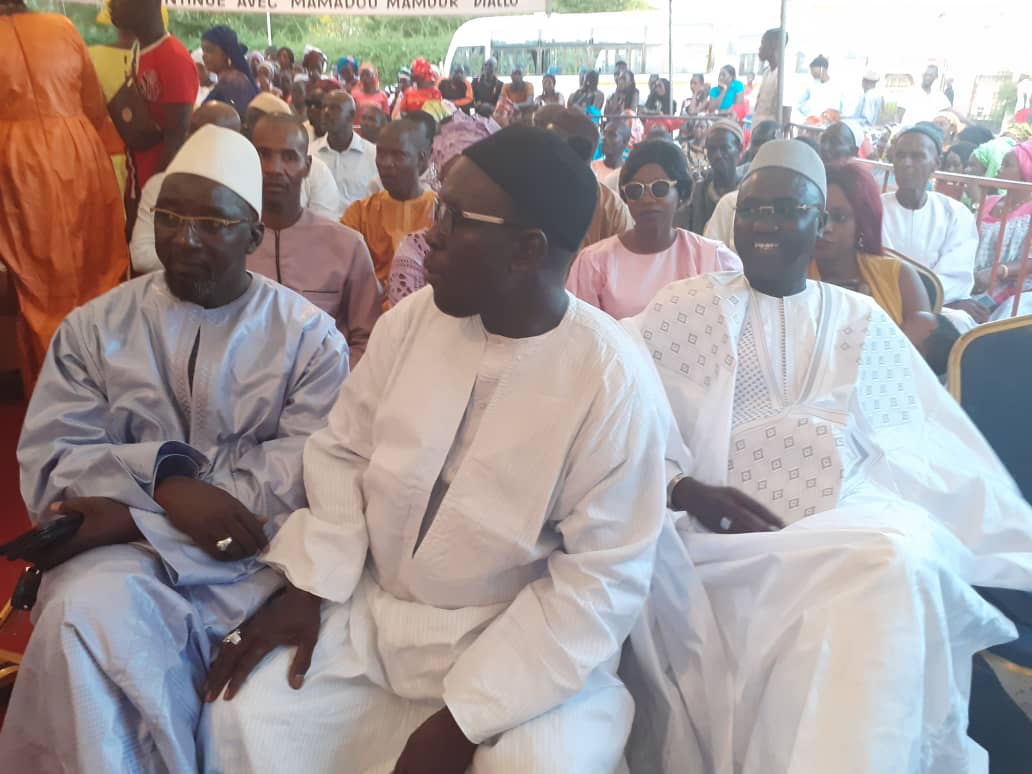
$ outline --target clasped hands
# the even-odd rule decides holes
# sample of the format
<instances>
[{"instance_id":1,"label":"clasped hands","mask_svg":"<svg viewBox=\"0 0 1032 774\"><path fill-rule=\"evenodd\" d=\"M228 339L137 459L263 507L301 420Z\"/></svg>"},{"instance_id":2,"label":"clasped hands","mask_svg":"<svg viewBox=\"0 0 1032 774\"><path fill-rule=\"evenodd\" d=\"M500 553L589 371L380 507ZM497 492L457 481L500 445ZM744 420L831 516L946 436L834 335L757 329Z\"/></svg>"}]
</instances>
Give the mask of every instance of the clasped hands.
<instances>
[{"instance_id":1,"label":"clasped hands","mask_svg":"<svg viewBox=\"0 0 1032 774\"><path fill-rule=\"evenodd\" d=\"M267 521L253 514L234 497L216 486L189 477L173 476L161 482L154 492L154 500L162 507L169 522L213 558L219 561L234 561L255 555L266 548L268 543L261 526ZM103 546L121 544L143 539L127 505L106 497L75 497L52 503L50 510L55 515L81 515L84 520L75 535L35 557L32 562L42 570L46 571L83 552Z\"/></svg>"}]
</instances>

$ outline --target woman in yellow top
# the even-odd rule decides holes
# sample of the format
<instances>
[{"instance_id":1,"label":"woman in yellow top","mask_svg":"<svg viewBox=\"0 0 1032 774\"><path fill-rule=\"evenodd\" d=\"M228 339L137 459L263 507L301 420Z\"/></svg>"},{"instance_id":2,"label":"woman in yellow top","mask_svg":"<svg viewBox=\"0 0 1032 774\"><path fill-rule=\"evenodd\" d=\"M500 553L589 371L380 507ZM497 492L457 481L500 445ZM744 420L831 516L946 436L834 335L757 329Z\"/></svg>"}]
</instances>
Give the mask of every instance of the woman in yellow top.
<instances>
[{"instance_id":1,"label":"woman in yellow top","mask_svg":"<svg viewBox=\"0 0 1032 774\"><path fill-rule=\"evenodd\" d=\"M882 207L879 187L868 171L855 162L828 165L827 223L814 251L814 259L810 269L810 277L871 296L901 328L918 350L927 355L925 345L938 327L938 320L932 313L927 293L916 270L901 260L882 254Z\"/></svg>"}]
</instances>

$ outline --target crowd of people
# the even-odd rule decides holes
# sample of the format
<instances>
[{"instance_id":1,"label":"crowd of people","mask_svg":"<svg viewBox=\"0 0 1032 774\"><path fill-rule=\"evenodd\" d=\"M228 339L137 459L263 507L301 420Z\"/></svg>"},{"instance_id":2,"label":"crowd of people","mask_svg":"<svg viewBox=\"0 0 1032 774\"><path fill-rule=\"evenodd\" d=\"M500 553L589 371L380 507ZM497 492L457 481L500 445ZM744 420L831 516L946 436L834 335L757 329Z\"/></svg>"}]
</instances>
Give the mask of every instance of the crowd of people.
<instances>
[{"instance_id":1,"label":"crowd of people","mask_svg":"<svg viewBox=\"0 0 1032 774\"><path fill-rule=\"evenodd\" d=\"M442 79L419 57L384 91L374 65L343 56L330 72L320 50L249 55L227 26L203 34L199 59L166 30L160 0L109 0L122 79L105 78L66 17L28 12L21 0L0 0L0 45L17 62L0 88L0 255L16 285L27 409L18 449L22 496L34 523L74 522L65 540L25 550L39 580L32 633L0 736L4 770L433 773L851 771L861 773L985 770L985 752L967 736L971 662L977 652L1015 637L1014 625L972 587L1032 589L1032 511L991 449L938 379L954 339L1027 284L1021 256L1032 213L1022 191L985 196L977 223L962 190L930 191L932 173L954 155L1003 180L1032 180L1032 143L1011 136L974 142L968 129L921 120L904 125L890 144L897 190L884 194L857 157L861 138L836 121L819 138L783 139L765 78L755 102L729 66L711 89L699 78L686 109L703 115L700 166L672 134L670 83L656 75L643 102L626 65L608 98L591 71L566 101L547 78L539 96L517 67L503 84L491 59L470 83L459 68ZM947 306L934 309L919 272L938 275ZM828 61L818 57L810 104L824 101ZM769 31L760 54L769 60L781 31Z\"/></svg>"}]
</instances>

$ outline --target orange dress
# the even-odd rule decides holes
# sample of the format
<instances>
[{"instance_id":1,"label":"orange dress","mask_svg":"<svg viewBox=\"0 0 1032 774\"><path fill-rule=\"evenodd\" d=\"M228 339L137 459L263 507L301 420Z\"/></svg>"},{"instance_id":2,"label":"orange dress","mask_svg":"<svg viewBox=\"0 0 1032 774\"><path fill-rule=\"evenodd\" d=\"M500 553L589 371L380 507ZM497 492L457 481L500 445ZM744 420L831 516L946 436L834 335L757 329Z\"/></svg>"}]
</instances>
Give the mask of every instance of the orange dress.
<instances>
[{"instance_id":1,"label":"orange dress","mask_svg":"<svg viewBox=\"0 0 1032 774\"><path fill-rule=\"evenodd\" d=\"M112 164L98 132L108 118L105 98L82 38L66 16L18 12L0 15L0 129L0 260L9 270L19 305L18 335L22 376L27 395L34 385L53 334L68 312L117 285L126 275L129 260L122 203Z\"/></svg>"}]
</instances>

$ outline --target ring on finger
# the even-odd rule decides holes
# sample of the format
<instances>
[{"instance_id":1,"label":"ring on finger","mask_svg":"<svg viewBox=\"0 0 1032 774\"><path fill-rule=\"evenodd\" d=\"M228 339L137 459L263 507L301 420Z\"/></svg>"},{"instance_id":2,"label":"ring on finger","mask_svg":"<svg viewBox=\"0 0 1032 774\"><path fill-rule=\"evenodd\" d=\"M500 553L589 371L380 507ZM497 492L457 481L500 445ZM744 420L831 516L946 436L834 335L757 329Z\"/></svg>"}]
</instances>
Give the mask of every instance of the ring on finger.
<instances>
[{"instance_id":1,"label":"ring on finger","mask_svg":"<svg viewBox=\"0 0 1032 774\"><path fill-rule=\"evenodd\" d=\"M227 552L234 542L232 537L227 536L227 537L217 541L215 545L218 551L222 553Z\"/></svg>"},{"instance_id":2,"label":"ring on finger","mask_svg":"<svg viewBox=\"0 0 1032 774\"><path fill-rule=\"evenodd\" d=\"M223 638L223 643L227 645L239 645L242 640L242 635L240 629L236 628Z\"/></svg>"},{"instance_id":3,"label":"ring on finger","mask_svg":"<svg viewBox=\"0 0 1032 774\"><path fill-rule=\"evenodd\" d=\"M730 518L726 517L722 517L719 523L720 529L726 532L730 530L733 526L733 522Z\"/></svg>"}]
</instances>

